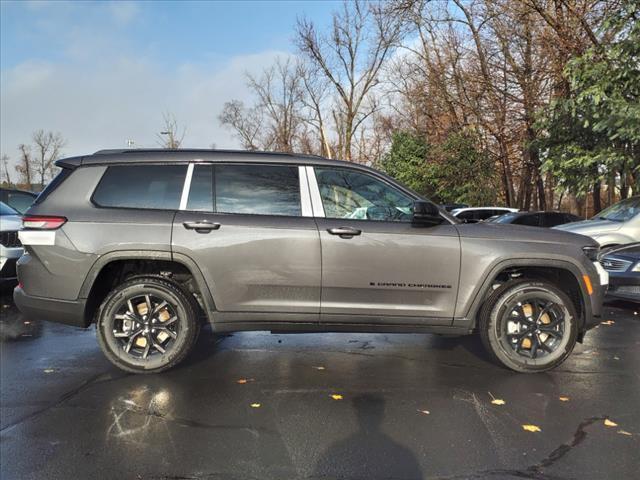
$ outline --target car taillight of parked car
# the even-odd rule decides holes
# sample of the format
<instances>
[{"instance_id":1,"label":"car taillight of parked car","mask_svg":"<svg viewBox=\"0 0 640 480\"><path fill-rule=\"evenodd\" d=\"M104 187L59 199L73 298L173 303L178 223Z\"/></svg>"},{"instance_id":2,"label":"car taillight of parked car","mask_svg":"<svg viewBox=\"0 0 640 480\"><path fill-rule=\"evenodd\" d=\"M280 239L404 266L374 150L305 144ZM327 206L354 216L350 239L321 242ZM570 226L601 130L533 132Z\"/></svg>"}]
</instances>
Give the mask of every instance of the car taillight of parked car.
<instances>
[{"instance_id":1,"label":"car taillight of parked car","mask_svg":"<svg viewBox=\"0 0 640 480\"><path fill-rule=\"evenodd\" d=\"M66 223L67 220L66 217L58 216L25 216L22 220L23 228L31 230L54 230L59 228Z\"/></svg>"}]
</instances>

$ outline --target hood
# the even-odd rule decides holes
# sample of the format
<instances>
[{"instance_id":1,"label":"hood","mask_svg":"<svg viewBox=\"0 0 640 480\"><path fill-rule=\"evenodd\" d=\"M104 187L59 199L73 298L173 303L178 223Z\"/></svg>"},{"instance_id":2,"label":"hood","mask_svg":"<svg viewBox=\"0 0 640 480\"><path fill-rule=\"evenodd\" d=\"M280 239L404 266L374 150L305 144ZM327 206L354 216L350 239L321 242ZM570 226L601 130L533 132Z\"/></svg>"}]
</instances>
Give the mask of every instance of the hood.
<instances>
[{"instance_id":1,"label":"hood","mask_svg":"<svg viewBox=\"0 0 640 480\"><path fill-rule=\"evenodd\" d=\"M2 215L0 218L0 231L16 231L22 229L22 217L15 215Z\"/></svg>"},{"instance_id":2,"label":"hood","mask_svg":"<svg viewBox=\"0 0 640 480\"><path fill-rule=\"evenodd\" d=\"M537 227L508 224L482 223L473 223L469 224L458 224L456 227L461 237L474 238L483 238L499 240L544 243L558 243L585 246L598 246L597 242L590 238L582 235L550 229Z\"/></svg>"},{"instance_id":3,"label":"hood","mask_svg":"<svg viewBox=\"0 0 640 480\"><path fill-rule=\"evenodd\" d=\"M599 235L620 229L624 222L618 222L602 219L593 219L591 220L586 220L553 227L554 229L577 233L590 236Z\"/></svg>"}]
</instances>

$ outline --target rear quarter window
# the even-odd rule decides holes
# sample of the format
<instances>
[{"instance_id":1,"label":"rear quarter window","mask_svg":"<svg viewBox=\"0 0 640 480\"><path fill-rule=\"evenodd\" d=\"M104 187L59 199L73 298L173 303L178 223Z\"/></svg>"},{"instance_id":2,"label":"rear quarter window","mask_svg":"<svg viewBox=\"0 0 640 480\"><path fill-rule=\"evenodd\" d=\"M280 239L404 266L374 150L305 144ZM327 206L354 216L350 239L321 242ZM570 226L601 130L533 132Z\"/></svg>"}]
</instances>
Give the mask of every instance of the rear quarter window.
<instances>
[{"instance_id":1,"label":"rear quarter window","mask_svg":"<svg viewBox=\"0 0 640 480\"><path fill-rule=\"evenodd\" d=\"M108 167L94 193L92 199L96 205L104 207L175 210L179 209L181 196L187 169L186 165L118 165Z\"/></svg>"}]
</instances>

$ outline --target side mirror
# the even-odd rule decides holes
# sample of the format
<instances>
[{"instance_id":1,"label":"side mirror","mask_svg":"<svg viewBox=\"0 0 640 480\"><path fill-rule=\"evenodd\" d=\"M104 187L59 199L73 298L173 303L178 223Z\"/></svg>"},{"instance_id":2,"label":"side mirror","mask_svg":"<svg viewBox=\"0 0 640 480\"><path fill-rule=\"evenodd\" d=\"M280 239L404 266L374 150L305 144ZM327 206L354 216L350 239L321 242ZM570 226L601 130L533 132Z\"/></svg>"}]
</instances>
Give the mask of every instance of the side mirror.
<instances>
[{"instance_id":1,"label":"side mirror","mask_svg":"<svg viewBox=\"0 0 640 480\"><path fill-rule=\"evenodd\" d=\"M422 201L415 201L412 209L413 213L412 218L413 223L420 224L439 224L441 221L440 212L436 205L430 202Z\"/></svg>"}]
</instances>

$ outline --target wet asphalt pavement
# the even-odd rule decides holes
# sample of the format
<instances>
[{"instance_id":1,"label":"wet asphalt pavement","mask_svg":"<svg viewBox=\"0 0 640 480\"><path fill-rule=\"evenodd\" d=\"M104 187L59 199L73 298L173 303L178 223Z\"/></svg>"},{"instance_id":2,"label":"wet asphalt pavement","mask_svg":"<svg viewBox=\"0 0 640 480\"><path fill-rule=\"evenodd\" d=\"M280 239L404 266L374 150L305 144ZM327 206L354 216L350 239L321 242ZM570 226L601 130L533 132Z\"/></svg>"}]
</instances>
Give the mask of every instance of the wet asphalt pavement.
<instances>
[{"instance_id":1,"label":"wet asphalt pavement","mask_svg":"<svg viewBox=\"0 0 640 480\"><path fill-rule=\"evenodd\" d=\"M605 320L613 320L592 331L564 365L550 373L533 375L513 374L489 362L477 338L448 339L424 334L298 334L240 333L220 338L205 330L193 355L182 366L163 374L148 376L126 375L110 365L97 347L94 329L84 330L52 324L26 324L10 305L2 308L0 456L1 479L287 479L324 478L365 479L460 478L615 479L640 477L640 316L631 309L608 308ZM526 431L522 425L538 426L539 432Z\"/></svg>"}]
</instances>

